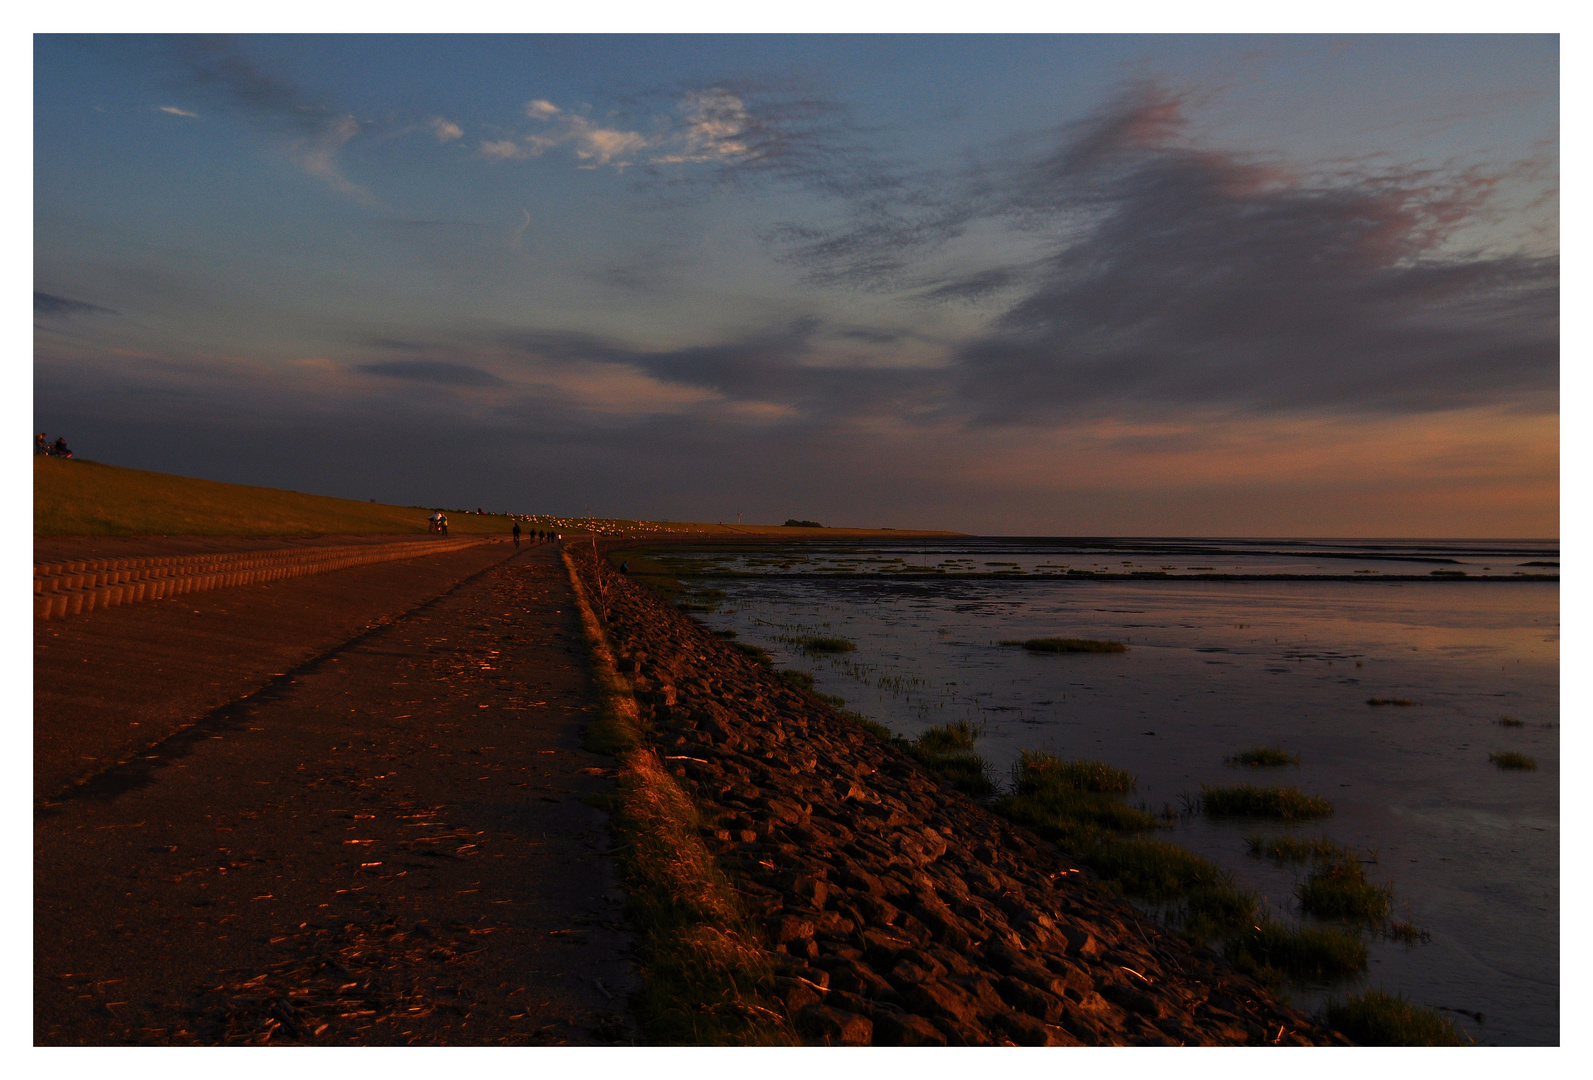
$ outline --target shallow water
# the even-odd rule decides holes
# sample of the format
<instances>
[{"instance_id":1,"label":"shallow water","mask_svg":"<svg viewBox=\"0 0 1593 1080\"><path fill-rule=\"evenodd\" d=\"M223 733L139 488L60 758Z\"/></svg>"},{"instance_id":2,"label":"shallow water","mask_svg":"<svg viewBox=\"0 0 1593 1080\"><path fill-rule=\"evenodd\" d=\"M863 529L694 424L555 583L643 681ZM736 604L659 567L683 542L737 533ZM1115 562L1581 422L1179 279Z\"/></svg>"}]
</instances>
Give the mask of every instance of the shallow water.
<instances>
[{"instance_id":1,"label":"shallow water","mask_svg":"<svg viewBox=\"0 0 1593 1080\"><path fill-rule=\"evenodd\" d=\"M1241 885L1263 894L1279 918L1298 918L1292 888L1304 871L1249 857L1243 839L1253 833L1323 835L1377 854L1370 875L1394 887L1394 917L1432 932L1431 943L1410 946L1376 938L1367 977L1331 990L1377 986L1441 1008L1477 1041L1511 1046L1559 1042L1559 624L1557 583L1549 582L1201 581L1004 580L794 575L810 548L780 553L718 554L719 564L773 576L708 580L727 595L702 621L769 649L778 666L812 671L820 691L910 737L928 727L966 718L983 728L979 748L1002 779L1023 749L1102 759L1139 775L1138 799L1159 811L1205 783L1291 783L1335 802L1333 818L1296 827L1180 815L1169 837L1233 870ZM840 558L890 560L1059 563L1057 544L961 541L946 545L847 550ZM1128 653L1037 655L998 642L1040 636L1107 638L1129 643ZM1280 746L1301 756L1299 767L1245 770L1224 765L1223 757L1255 744ZM857 651L823 659L801 655L781 637L805 634L839 635L856 643ZM1449 553L1467 568L1508 564L1496 554L1511 545L1457 545ZM1535 757L1536 772L1505 772L1488 762L1488 753L1505 748ZM1295 1004L1313 1011L1329 988L1286 987ZM1255 559L1231 558L1239 574L1276 558L1273 541ZM1557 547L1517 545L1538 561L1558 561ZM1418 701L1412 707L1368 706L1373 697ZM1137 540L1140 557L1157 561L1154 545ZM1525 721L1518 729L1498 724L1507 715Z\"/></svg>"}]
</instances>

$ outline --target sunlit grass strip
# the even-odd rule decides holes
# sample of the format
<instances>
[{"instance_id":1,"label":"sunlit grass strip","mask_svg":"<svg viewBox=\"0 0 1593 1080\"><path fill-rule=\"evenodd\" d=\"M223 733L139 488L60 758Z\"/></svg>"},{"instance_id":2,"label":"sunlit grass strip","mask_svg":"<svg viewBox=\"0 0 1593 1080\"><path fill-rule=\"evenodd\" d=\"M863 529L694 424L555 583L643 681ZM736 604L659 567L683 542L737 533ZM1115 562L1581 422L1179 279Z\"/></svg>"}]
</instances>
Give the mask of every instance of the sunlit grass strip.
<instances>
[{"instance_id":1,"label":"sunlit grass strip","mask_svg":"<svg viewBox=\"0 0 1593 1080\"><path fill-rule=\"evenodd\" d=\"M1246 817L1262 817L1286 820L1300 820L1330 816L1333 812L1333 805L1325 798L1305 794L1295 787L1260 787L1252 785L1219 786L1203 785L1195 801L1201 811L1211 816Z\"/></svg>"},{"instance_id":2,"label":"sunlit grass strip","mask_svg":"<svg viewBox=\"0 0 1593 1080\"><path fill-rule=\"evenodd\" d=\"M1538 767L1535 759L1522 753L1511 751L1501 751L1489 754L1489 760L1501 769L1527 771L1534 770Z\"/></svg>"},{"instance_id":3,"label":"sunlit grass strip","mask_svg":"<svg viewBox=\"0 0 1593 1080\"><path fill-rule=\"evenodd\" d=\"M1020 646L1028 651L1042 653L1121 653L1127 651L1128 645L1115 641L1075 638L1050 637L1021 640L1003 640L999 643L1004 646Z\"/></svg>"},{"instance_id":4,"label":"sunlit grass strip","mask_svg":"<svg viewBox=\"0 0 1593 1080\"><path fill-rule=\"evenodd\" d=\"M1300 765L1300 758L1280 748L1270 747L1254 747L1239 751L1224 759L1226 764L1257 767L1296 766Z\"/></svg>"},{"instance_id":5,"label":"sunlit grass strip","mask_svg":"<svg viewBox=\"0 0 1593 1080\"><path fill-rule=\"evenodd\" d=\"M567 549L563 554L592 657L592 671L602 708L586 730L589 749L619 758L621 766L615 793L610 797L610 821L627 895L627 912L641 936L636 958L643 983L632 1004L647 1040L657 1045L800 1045L800 1041L774 991L772 959L728 882L699 838L702 823L691 800L663 768L654 751L644 745L639 715L633 695L616 671L606 635L591 606L578 562Z\"/></svg>"},{"instance_id":6,"label":"sunlit grass strip","mask_svg":"<svg viewBox=\"0 0 1593 1080\"><path fill-rule=\"evenodd\" d=\"M397 506L191 478L86 461L37 457L33 467L33 519L35 536L74 535L183 535L238 536L427 534L430 509ZM451 535L508 535L511 521L503 516L449 513Z\"/></svg>"},{"instance_id":7,"label":"sunlit grass strip","mask_svg":"<svg viewBox=\"0 0 1593 1080\"><path fill-rule=\"evenodd\" d=\"M1416 1005L1403 996L1390 995L1382 991L1373 990L1342 1000L1330 1000L1324 1009L1327 1023L1355 1042L1369 1046L1457 1046L1472 1045L1472 1041L1463 1036L1451 1021L1432 1010Z\"/></svg>"}]
</instances>

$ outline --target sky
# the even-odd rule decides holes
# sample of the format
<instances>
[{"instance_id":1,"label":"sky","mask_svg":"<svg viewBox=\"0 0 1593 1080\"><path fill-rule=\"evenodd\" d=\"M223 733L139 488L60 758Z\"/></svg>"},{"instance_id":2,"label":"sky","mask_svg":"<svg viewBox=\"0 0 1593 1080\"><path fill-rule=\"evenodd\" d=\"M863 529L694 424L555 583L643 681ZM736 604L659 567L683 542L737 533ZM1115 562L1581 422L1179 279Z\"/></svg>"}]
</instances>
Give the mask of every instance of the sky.
<instances>
[{"instance_id":1,"label":"sky","mask_svg":"<svg viewBox=\"0 0 1593 1080\"><path fill-rule=\"evenodd\" d=\"M943 528L994 535L1559 536L1559 39L1552 35L771 35L35 36L33 47L33 423L84 457L117 465L383 502L629 518Z\"/></svg>"}]
</instances>

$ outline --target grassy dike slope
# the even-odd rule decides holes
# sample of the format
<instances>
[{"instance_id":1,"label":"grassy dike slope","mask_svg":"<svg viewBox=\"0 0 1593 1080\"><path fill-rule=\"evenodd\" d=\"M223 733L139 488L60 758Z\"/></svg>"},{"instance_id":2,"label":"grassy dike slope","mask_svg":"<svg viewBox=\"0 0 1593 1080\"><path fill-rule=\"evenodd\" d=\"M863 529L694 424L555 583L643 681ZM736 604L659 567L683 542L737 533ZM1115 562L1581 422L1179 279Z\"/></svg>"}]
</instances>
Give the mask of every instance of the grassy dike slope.
<instances>
[{"instance_id":1,"label":"grassy dike slope","mask_svg":"<svg viewBox=\"0 0 1593 1080\"><path fill-rule=\"evenodd\" d=\"M36 457L34 465L34 536L241 536L336 535L426 533L428 510L217 482L112 466L89 461ZM509 519L495 515L453 514L449 521L451 533L500 535L510 529Z\"/></svg>"}]
</instances>

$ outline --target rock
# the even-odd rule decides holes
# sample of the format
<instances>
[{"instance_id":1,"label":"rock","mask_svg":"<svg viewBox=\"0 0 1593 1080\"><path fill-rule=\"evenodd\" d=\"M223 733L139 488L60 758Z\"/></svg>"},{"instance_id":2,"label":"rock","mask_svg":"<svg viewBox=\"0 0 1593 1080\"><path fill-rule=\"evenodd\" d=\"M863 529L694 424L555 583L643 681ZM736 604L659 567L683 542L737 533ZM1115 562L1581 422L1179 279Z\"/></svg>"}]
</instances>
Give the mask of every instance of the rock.
<instances>
[{"instance_id":1,"label":"rock","mask_svg":"<svg viewBox=\"0 0 1593 1080\"><path fill-rule=\"evenodd\" d=\"M936 1026L923 1017L906 1013L884 1013L876 1011L874 1015L874 1043L880 1046L947 1046L947 1038Z\"/></svg>"},{"instance_id":2,"label":"rock","mask_svg":"<svg viewBox=\"0 0 1593 1080\"><path fill-rule=\"evenodd\" d=\"M1042 1021L1054 1024L1060 1021L1066 1010L1063 999L1036 987L1007 975L994 984L995 991L1008 1005Z\"/></svg>"},{"instance_id":3,"label":"rock","mask_svg":"<svg viewBox=\"0 0 1593 1080\"><path fill-rule=\"evenodd\" d=\"M781 996L787 1007L788 1012L794 1015L809 1005L821 1004L824 994L806 981L777 976L775 980Z\"/></svg>"},{"instance_id":4,"label":"rock","mask_svg":"<svg viewBox=\"0 0 1593 1080\"><path fill-rule=\"evenodd\" d=\"M873 1023L868 1017L821 1005L808 1005L799 1011L796 1018L798 1028L804 1034L827 1045L839 1045L862 1046L871 1045L873 1040Z\"/></svg>"},{"instance_id":5,"label":"rock","mask_svg":"<svg viewBox=\"0 0 1593 1080\"><path fill-rule=\"evenodd\" d=\"M772 928L776 941L783 944L813 938L816 928L811 920L791 915L782 915L774 924Z\"/></svg>"},{"instance_id":6,"label":"rock","mask_svg":"<svg viewBox=\"0 0 1593 1080\"><path fill-rule=\"evenodd\" d=\"M931 980L912 987L903 994L903 1004L910 1012L926 1016L944 1018L960 1028L975 1029L980 1028L976 1000L960 987L942 980Z\"/></svg>"},{"instance_id":7,"label":"rock","mask_svg":"<svg viewBox=\"0 0 1593 1080\"><path fill-rule=\"evenodd\" d=\"M1075 924L1064 924L1056 927L1067 944L1067 955L1072 956L1095 956L1101 952L1101 945L1089 931Z\"/></svg>"}]
</instances>

